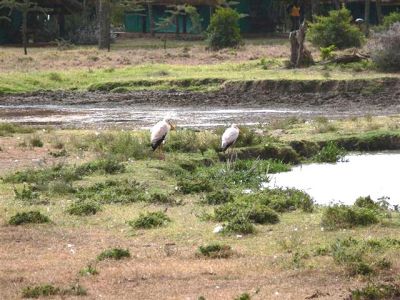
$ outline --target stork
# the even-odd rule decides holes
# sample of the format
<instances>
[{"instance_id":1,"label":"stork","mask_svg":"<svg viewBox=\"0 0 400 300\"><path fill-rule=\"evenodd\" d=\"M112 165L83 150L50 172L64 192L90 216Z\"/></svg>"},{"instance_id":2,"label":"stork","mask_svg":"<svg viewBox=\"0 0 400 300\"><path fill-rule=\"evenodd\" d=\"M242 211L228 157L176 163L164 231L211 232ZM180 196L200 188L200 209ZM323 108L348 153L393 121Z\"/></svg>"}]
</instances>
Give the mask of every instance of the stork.
<instances>
[{"instance_id":1,"label":"stork","mask_svg":"<svg viewBox=\"0 0 400 300\"><path fill-rule=\"evenodd\" d=\"M221 150L224 152L235 143L239 136L239 133L240 131L237 125L236 124L232 124L229 128L226 129L222 136L221 141Z\"/></svg>"},{"instance_id":2,"label":"stork","mask_svg":"<svg viewBox=\"0 0 400 300\"><path fill-rule=\"evenodd\" d=\"M151 146L153 151L159 149L160 153L160 159L164 159L165 158L162 153L162 146L165 141L167 135L170 130L174 130L176 128L175 126L170 119L166 118L165 118L161 121L160 121L154 125L151 129Z\"/></svg>"}]
</instances>

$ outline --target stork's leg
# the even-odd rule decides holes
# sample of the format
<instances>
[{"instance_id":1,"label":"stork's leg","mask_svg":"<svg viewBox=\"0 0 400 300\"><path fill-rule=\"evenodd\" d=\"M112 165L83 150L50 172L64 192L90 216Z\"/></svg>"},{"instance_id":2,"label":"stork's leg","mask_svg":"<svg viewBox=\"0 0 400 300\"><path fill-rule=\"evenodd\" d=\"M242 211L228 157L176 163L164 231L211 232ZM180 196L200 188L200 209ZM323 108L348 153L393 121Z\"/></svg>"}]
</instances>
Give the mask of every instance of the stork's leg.
<instances>
[{"instance_id":1,"label":"stork's leg","mask_svg":"<svg viewBox=\"0 0 400 300\"><path fill-rule=\"evenodd\" d=\"M163 151L163 144L161 144L159 148L160 148L160 160L165 160L165 155Z\"/></svg>"}]
</instances>

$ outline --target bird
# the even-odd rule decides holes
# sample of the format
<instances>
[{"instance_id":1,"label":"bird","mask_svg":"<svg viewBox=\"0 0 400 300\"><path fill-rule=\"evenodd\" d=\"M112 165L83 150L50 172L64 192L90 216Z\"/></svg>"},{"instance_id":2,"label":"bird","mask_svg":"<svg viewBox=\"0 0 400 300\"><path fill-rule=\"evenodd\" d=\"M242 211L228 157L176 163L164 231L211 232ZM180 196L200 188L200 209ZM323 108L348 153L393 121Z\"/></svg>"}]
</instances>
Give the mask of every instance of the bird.
<instances>
[{"instance_id":1,"label":"bird","mask_svg":"<svg viewBox=\"0 0 400 300\"><path fill-rule=\"evenodd\" d=\"M151 129L151 146L153 151L159 149L161 155L162 148L162 144L166 142L165 141L167 135L170 130L174 130L175 129L175 125L173 124L171 119L165 118L161 121L160 121L154 125ZM162 155L160 158L163 159Z\"/></svg>"},{"instance_id":2,"label":"bird","mask_svg":"<svg viewBox=\"0 0 400 300\"><path fill-rule=\"evenodd\" d=\"M232 124L229 128L226 129L222 136L221 141L221 151L224 152L235 143L239 136L239 133L240 131L237 125L236 124Z\"/></svg>"}]
</instances>

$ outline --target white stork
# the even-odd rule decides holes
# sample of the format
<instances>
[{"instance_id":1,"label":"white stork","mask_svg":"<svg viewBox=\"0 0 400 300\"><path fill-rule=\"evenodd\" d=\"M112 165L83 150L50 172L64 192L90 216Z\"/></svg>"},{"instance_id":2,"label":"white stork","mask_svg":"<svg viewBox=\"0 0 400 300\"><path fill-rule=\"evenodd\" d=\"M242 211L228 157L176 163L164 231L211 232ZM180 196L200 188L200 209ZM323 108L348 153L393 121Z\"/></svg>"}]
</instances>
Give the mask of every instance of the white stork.
<instances>
[{"instance_id":1,"label":"white stork","mask_svg":"<svg viewBox=\"0 0 400 300\"><path fill-rule=\"evenodd\" d=\"M165 143L165 139L169 131L175 129L175 127L170 119L166 118L165 118L161 121L160 121L151 128L151 146L153 151L155 151L158 147L161 151L162 147L162 144Z\"/></svg>"},{"instance_id":2,"label":"white stork","mask_svg":"<svg viewBox=\"0 0 400 300\"><path fill-rule=\"evenodd\" d=\"M240 132L238 127L236 124L232 124L231 127L227 128L222 136L221 141L221 150L224 152L231 146L235 143L239 136L239 132Z\"/></svg>"}]
</instances>

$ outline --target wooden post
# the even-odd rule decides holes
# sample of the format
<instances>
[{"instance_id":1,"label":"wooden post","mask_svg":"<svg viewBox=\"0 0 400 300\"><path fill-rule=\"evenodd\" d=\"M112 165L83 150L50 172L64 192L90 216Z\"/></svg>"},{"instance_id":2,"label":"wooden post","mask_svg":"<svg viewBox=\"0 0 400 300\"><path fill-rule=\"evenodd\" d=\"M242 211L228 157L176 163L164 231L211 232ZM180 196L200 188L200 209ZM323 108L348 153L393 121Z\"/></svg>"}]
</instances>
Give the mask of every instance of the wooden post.
<instances>
[{"instance_id":1,"label":"wooden post","mask_svg":"<svg viewBox=\"0 0 400 300\"><path fill-rule=\"evenodd\" d=\"M150 33L153 38L155 34L154 26L155 28L154 24L153 7L151 3L149 1L147 5L148 9L148 12L150 28Z\"/></svg>"}]
</instances>

